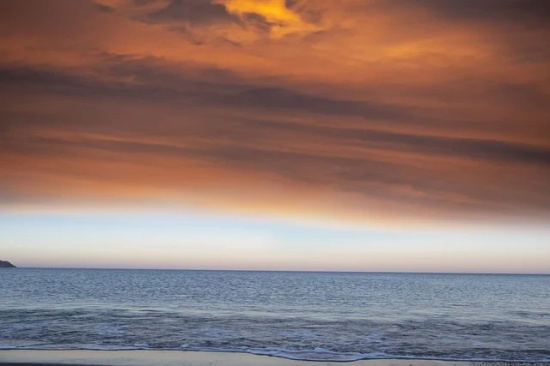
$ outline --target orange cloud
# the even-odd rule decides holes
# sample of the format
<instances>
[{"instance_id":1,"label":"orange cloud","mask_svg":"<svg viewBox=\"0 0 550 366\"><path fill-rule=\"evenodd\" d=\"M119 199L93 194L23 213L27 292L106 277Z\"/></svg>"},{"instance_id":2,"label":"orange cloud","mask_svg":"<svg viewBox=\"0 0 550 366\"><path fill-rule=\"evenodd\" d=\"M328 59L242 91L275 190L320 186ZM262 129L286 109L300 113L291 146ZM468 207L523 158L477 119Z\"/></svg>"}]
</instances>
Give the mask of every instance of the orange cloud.
<instances>
[{"instance_id":1,"label":"orange cloud","mask_svg":"<svg viewBox=\"0 0 550 366\"><path fill-rule=\"evenodd\" d=\"M550 136L548 100L550 85L544 75L548 63L545 23L525 5L498 0L502 11L494 13L484 8L473 18L463 7L449 2L301 1L289 7L284 1L225 1L214 4L200 0L143 2L102 0L99 4L72 1L38 2L31 8L17 1L0 2L0 78L2 82L0 114L0 198L11 204L85 200L108 203L120 200L176 202L214 209L239 210L261 214L337 217L362 221L396 221L516 217L547 217L550 207L547 186ZM535 19L527 24L506 14L509 6Z\"/></svg>"}]
</instances>

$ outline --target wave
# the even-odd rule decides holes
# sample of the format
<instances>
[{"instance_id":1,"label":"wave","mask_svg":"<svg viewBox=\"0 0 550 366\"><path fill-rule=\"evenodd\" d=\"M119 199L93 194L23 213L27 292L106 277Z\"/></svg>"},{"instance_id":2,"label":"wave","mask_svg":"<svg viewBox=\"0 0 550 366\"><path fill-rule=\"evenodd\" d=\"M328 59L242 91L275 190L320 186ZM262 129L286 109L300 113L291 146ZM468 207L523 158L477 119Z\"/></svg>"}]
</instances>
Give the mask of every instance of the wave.
<instances>
[{"instance_id":1,"label":"wave","mask_svg":"<svg viewBox=\"0 0 550 366\"><path fill-rule=\"evenodd\" d=\"M137 343L133 346L123 347L118 346L90 345L70 347L58 345L51 345L39 347L36 345L31 345L19 346L0 344L0 350L30 350L45 351L49 350L78 351L141 351L145 350L156 351L180 351L232 353L245 353L257 355L268 356L300 361L311 361L348 362L364 360L386 359L407 360L421 360L483 362L510 362L514 363L525 362L532 364L545 364L550 362L550 358L546 359L519 359L451 357L415 356L399 354L393 354L382 352L361 353L355 352L342 352L334 351L320 347L312 349L297 350L273 347L259 348L231 347L224 348L218 347L190 347L186 345L174 348L161 348L151 347L146 343Z\"/></svg>"}]
</instances>

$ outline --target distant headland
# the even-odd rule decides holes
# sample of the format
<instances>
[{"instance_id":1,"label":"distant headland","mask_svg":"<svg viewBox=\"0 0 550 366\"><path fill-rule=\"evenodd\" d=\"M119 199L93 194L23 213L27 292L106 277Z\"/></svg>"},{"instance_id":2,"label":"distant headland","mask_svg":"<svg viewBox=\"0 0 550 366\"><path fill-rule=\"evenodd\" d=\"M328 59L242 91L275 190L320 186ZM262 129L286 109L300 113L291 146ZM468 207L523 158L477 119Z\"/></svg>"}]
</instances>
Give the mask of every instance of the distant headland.
<instances>
[{"instance_id":1,"label":"distant headland","mask_svg":"<svg viewBox=\"0 0 550 366\"><path fill-rule=\"evenodd\" d=\"M15 268L17 267L8 261L6 261L0 260L0 268Z\"/></svg>"}]
</instances>

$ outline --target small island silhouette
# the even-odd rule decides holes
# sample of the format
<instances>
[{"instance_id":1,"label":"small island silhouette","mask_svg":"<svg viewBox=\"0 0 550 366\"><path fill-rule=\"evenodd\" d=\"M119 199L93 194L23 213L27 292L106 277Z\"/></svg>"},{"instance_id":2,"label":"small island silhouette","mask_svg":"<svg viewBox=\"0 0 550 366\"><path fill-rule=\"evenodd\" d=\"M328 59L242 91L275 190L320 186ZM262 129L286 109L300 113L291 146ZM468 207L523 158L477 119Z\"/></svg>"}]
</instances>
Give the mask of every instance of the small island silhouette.
<instances>
[{"instance_id":1,"label":"small island silhouette","mask_svg":"<svg viewBox=\"0 0 550 366\"><path fill-rule=\"evenodd\" d=\"M8 261L6 261L0 260L0 268L15 268L17 267Z\"/></svg>"}]
</instances>

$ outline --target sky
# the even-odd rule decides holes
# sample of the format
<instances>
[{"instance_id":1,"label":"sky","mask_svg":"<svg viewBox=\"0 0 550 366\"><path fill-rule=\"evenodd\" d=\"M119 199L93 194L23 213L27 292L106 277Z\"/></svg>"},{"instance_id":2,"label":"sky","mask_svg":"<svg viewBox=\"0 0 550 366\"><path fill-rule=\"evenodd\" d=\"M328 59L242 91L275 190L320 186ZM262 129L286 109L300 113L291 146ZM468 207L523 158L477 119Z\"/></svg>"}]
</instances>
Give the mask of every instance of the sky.
<instances>
[{"instance_id":1,"label":"sky","mask_svg":"<svg viewBox=\"0 0 550 366\"><path fill-rule=\"evenodd\" d=\"M550 2L544 0L70 0L0 1L0 257L20 266L63 267L450 272L550 273Z\"/></svg>"}]
</instances>

